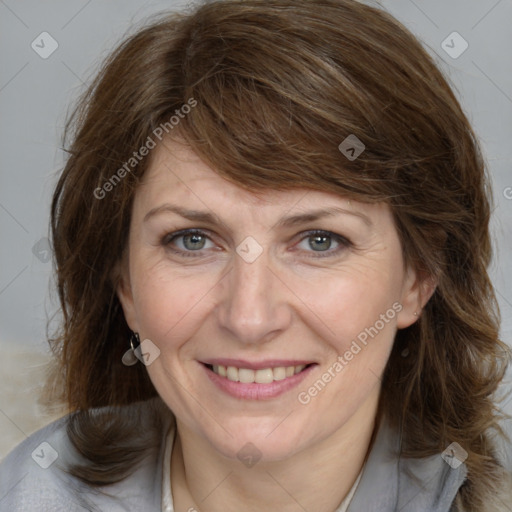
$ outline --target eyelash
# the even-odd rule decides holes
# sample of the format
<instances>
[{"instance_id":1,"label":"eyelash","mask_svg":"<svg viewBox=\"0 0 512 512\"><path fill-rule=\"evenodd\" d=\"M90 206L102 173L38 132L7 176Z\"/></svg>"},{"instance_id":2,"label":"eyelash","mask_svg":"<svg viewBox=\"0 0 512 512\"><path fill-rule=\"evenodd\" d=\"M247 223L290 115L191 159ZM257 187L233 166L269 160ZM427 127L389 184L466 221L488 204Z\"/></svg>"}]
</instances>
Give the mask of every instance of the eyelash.
<instances>
[{"instance_id":1,"label":"eyelash","mask_svg":"<svg viewBox=\"0 0 512 512\"><path fill-rule=\"evenodd\" d=\"M346 238L333 232L322 230L312 230L304 232L303 237L296 243L299 243L308 238L315 236L326 236L332 238L341 245L336 250L321 251L305 251L317 253L312 258L323 258L336 255L343 250L352 246L353 244ZM170 247L171 243L178 238L188 235L199 235L210 240L212 238L208 236L207 232L197 229L188 229L165 235L160 242L172 252L184 257L200 257L202 250L192 251L175 250Z\"/></svg>"}]
</instances>

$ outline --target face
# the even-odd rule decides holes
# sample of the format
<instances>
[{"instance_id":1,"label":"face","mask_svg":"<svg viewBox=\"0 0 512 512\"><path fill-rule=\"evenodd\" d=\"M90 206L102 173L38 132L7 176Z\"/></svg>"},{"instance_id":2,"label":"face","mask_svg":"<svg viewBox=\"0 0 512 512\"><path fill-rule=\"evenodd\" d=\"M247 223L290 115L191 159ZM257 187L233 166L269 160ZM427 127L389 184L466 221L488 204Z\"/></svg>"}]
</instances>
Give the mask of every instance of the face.
<instances>
[{"instance_id":1,"label":"face","mask_svg":"<svg viewBox=\"0 0 512 512\"><path fill-rule=\"evenodd\" d=\"M248 442L254 443L268 460L280 460L329 438L352 421L374 415L380 388L380 378L390 353L396 331L413 323L422 305L422 289L414 273L403 266L400 242L387 204L362 204L333 194L308 190L268 191L257 197L220 177L183 144L169 140L154 150L150 166L135 196L127 255L118 292L129 327L149 342L147 371L161 397L175 414L180 425L209 442L219 453L232 458Z\"/></svg>"}]
</instances>

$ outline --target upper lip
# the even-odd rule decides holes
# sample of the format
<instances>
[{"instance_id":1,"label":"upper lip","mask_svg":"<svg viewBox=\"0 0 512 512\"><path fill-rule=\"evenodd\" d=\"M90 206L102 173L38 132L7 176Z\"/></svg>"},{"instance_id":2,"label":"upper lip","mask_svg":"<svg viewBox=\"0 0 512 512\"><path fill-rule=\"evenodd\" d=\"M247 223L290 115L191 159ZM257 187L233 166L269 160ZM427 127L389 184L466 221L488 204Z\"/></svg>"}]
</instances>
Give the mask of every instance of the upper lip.
<instances>
[{"instance_id":1,"label":"upper lip","mask_svg":"<svg viewBox=\"0 0 512 512\"><path fill-rule=\"evenodd\" d=\"M296 366L312 364L315 362L309 360L275 359L269 359L261 361L249 361L241 359L215 358L201 361L203 364L210 365L221 365L226 367L230 366L240 368L256 370L270 368Z\"/></svg>"}]
</instances>

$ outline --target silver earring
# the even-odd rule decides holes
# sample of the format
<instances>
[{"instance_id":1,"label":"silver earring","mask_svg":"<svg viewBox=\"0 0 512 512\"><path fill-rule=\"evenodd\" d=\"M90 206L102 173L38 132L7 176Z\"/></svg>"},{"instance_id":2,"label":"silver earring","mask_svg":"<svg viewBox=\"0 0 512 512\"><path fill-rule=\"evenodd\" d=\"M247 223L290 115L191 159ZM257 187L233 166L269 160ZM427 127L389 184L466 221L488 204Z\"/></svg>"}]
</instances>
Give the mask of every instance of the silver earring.
<instances>
[{"instance_id":1,"label":"silver earring","mask_svg":"<svg viewBox=\"0 0 512 512\"><path fill-rule=\"evenodd\" d=\"M415 310L414 315L414 316L418 316L418 314Z\"/></svg>"},{"instance_id":2,"label":"silver earring","mask_svg":"<svg viewBox=\"0 0 512 512\"><path fill-rule=\"evenodd\" d=\"M140 338L138 333L132 332L130 339L130 348L123 354L122 359L122 363L127 366L132 366L134 365L139 361L135 354L135 350L140 346Z\"/></svg>"}]
</instances>

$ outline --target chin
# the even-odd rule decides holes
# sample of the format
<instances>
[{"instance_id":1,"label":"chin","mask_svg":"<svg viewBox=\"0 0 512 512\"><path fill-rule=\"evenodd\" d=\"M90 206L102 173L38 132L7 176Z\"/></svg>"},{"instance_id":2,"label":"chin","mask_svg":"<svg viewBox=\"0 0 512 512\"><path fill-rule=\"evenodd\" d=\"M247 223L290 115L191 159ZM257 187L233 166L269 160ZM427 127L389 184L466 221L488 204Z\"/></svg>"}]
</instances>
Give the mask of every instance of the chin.
<instances>
[{"instance_id":1,"label":"chin","mask_svg":"<svg viewBox=\"0 0 512 512\"><path fill-rule=\"evenodd\" d=\"M268 418L267 420L255 417L249 420L245 418L239 421L233 421L224 426L231 435L219 427L214 433L210 426L201 433L219 453L228 458L232 459L236 458L241 460L246 456L260 459L267 462L285 460L304 448L305 441L302 436L305 429L300 429L294 423L285 428L286 419L280 426L282 419Z\"/></svg>"}]
</instances>

